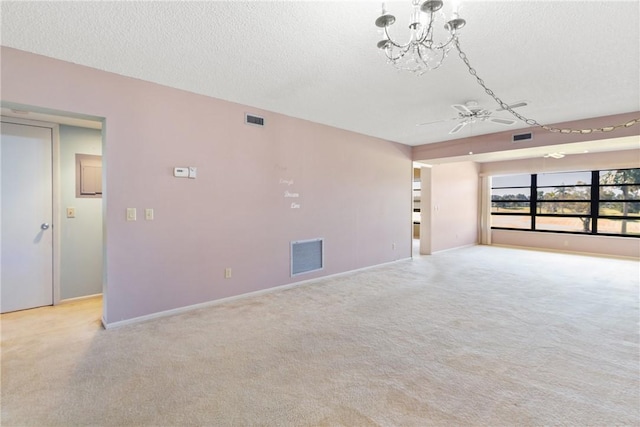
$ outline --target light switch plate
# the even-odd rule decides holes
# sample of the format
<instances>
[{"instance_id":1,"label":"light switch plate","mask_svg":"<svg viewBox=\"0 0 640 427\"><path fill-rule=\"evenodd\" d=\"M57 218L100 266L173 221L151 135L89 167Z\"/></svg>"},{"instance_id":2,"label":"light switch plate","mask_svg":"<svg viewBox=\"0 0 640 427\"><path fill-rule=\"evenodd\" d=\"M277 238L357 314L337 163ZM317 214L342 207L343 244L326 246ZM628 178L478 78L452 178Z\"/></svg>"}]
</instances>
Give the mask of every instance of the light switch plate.
<instances>
[{"instance_id":1,"label":"light switch plate","mask_svg":"<svg viewBox=\"0 0 640 427\"><path fill-rule=\"evenodd\" d=\"M189 167L189 170L188 177L192 179L195 179L197 174L197 168L195 167Z\"/></svg>"},{"instance_id":2,"label":"light switch plate","mask_svg":"<svg viewBox=\"0 0 640 427\"><path fill-rule=\"evenodd\" d=\"M126 215L127 222L128 221L136 221L136 208L127 208Z\"/></svg>"},{"instance_id":3,"label":"light switch plate","mask_svg":"<svg viewBox=\"0 0 640 427\"><path fill-rule=\"evenodd\" d=\"M75 207L67 207L66 210L67 218L75 218L75 212L76 214Z\"/></svg>"},{"instance_id":4,"label":"light switch plate","mask_svg":"<svg viewBox=\"0 0 640 427\"><path fill-rule=\"evenodd\" d=\"M154 218L154 212L153 208L146 208L145 211L145 220L153 220Z\"/></svg>"}]
</instances>

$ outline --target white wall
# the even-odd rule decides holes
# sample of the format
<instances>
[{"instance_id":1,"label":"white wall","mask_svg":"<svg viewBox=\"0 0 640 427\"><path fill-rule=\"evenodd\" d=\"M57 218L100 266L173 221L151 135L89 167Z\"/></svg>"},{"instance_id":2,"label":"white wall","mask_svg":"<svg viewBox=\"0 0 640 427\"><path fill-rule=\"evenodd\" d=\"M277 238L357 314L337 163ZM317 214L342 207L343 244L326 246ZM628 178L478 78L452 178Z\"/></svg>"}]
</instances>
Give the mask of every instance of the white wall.
<instances>
[{"instance_id":1,"label":"white wall","mask_svg":"<svg viewBox=\"0 0 640 427\"><path fill-rule=\"evenodd\" d=\"M61 197L60 268L60 291L61 299L66 299L102 293L102 246L102 198L76 198L76 166L75 153L83 154L102 155L102 138L100 130L82 128L64 125L60 125L60 191ZM66 218L66 207L75 207L75 218Z\"/></svg>"}]
</instances>

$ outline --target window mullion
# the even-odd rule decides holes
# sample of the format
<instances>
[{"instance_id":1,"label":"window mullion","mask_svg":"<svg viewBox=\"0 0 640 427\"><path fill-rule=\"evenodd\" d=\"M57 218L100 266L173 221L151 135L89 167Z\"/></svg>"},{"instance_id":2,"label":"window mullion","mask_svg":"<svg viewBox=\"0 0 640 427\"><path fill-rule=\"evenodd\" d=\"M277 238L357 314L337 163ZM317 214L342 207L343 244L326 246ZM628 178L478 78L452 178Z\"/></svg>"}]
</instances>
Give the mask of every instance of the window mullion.
<instances>
[{"instance_id":1,"label":"window mullion","mask_svg":"<svg viewBox=\"0 0 640 427\"><path fill-rule=\"evenodd\" d=\"M531 174L531 183L530 200L531 206L530 204L531 224L531 230L536 230L536 224L537 202L537 174Z\"/></svg>"},{"instance_id":2,"label":"window mullion","mask_svg":"<svg viewBox=\"0 0 640 427\"><path fill-rule=\"evenodd\" d=\"M592 226L591 230L591 234L597 234L598 230L599 204L600 193L599 184L599 170L594 170L596 171L592 171L591 184L591 222Z\"/></svg>"}]
</instances>

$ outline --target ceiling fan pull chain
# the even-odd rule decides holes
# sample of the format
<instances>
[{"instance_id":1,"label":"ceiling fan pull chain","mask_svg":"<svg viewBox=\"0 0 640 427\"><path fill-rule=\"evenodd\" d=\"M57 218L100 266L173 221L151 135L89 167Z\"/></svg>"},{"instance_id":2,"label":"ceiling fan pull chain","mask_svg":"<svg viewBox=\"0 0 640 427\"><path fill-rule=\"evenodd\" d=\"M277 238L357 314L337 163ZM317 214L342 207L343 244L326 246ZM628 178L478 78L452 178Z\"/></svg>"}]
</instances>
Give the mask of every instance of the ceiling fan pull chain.
<instances>
[{"instance_id":1,"label":"ceiling fan pull chain","mask_svg":"<svg viewBox=\"0 0 640 427\"><path fill-rule=\"evenodd\" d=\"M598 128L581 129L563 128L559 128L541 124L537 121L526 117L514 111L513 108L500 99L492 90L487 87L483 80L478 76L477 72L471 65L466 55L462 50L460 46L459 39L455 37L454 44L459 53L459 56L468 68L470 74L475 77L478 83L485 91L489 95L499 104L501 108L507 111L520 120L531 126L538 126L550 132L567 134L574 133L586 134L603 132L602 133L612 132L619 129L633 126L640 123L640 118L633 119L625 123L609 126L605 126Z\"/></svg>"}]
</instances>

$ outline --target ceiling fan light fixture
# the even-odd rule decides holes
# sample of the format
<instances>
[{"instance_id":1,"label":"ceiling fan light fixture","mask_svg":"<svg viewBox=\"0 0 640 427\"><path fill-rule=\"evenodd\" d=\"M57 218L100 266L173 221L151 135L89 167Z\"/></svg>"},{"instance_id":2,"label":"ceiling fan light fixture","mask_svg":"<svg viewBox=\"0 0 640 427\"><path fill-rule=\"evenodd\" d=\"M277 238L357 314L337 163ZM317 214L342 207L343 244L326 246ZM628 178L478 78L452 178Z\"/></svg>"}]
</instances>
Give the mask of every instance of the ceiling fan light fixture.
<instances>
[{"instance_id":1,"label":"ceiling fan light fixture","mask_svg":"<svg viewBox=\"0 0 640 427\"><path fill-rule=\"evenodd\" d=\"M415 126L420 126L443 122L451 120L456 120L460 122L448 133L451 134L458 133L462 128L468 124L473 124L479 122L489 122L509 126L514 124L517 122L512 119L501 118L492 116L493 111L480 106L477 101L470 100L465 102L464 104L452 104L451 106L457 113L457 117L449 119L420 123Z\"/></svg>"}]
</instances>

